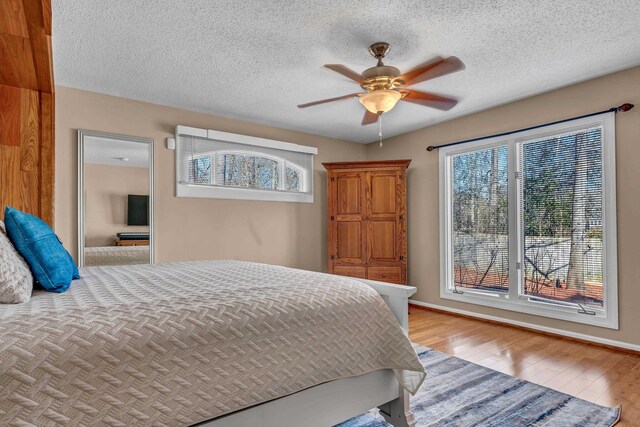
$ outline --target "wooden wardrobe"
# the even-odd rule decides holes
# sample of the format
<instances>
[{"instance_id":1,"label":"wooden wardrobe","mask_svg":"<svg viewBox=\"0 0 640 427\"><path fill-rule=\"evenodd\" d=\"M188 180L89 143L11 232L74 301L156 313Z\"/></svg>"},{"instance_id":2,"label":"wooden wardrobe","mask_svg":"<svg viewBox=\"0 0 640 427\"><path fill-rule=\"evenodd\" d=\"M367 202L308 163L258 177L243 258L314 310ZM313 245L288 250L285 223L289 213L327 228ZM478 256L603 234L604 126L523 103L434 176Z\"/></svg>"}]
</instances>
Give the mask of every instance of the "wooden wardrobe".
<instances>
[{"instance_id":1,"label":"wooden wardrobe","mask_svg":"<svg viewBox=\"0 0 640 427\"><path fill-rule=\"evenodd\" d=\"M406 285L407 280L406 189L406 169L412 160L395 160L387 161L322 163L328 172L328 265L330 273Z\"/></svg>"}]
</instances>

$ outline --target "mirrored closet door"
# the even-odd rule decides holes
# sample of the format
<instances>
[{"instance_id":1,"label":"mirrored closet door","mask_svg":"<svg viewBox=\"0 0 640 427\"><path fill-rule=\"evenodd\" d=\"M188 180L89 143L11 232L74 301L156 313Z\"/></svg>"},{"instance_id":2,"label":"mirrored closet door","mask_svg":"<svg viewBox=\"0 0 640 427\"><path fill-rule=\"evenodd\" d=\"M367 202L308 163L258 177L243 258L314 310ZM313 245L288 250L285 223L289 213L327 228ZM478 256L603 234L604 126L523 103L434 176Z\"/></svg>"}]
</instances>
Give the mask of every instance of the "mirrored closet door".
<instances>
[{"instance_id":1,"label":"mirrored closet door","mask_svg":"<svg viewBox=\"0 0 640 427\"><path fill-rule=\"evenodd\" d=\"M78 261L80 266L146 264L153 263L153 139L79 130L78 135L79 170L78 179L78 240L79 244Z\"/></svg>"}]
</instances>

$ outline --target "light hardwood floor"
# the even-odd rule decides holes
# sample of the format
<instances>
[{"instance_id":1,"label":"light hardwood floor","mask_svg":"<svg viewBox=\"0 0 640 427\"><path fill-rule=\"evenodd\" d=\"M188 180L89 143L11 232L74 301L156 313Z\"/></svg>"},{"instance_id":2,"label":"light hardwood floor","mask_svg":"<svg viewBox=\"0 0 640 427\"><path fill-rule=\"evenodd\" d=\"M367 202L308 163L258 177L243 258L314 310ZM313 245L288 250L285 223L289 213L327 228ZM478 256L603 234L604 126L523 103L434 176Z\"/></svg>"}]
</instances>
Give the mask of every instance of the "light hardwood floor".
<instances>
[{"instance_id":1,"label":"light hardwood floor","mask_svg":"<svg viewBox=\"0 0 640 427\"><path fill-rule=\"evenodd\" d=\"M428 310L411 305L409 320L409 334L412 341L472 362L563 392L606 406L622 405L622 418L618 426L640 426L640 355L545 335L508 326Z\"/></svg>"}]
</instances>

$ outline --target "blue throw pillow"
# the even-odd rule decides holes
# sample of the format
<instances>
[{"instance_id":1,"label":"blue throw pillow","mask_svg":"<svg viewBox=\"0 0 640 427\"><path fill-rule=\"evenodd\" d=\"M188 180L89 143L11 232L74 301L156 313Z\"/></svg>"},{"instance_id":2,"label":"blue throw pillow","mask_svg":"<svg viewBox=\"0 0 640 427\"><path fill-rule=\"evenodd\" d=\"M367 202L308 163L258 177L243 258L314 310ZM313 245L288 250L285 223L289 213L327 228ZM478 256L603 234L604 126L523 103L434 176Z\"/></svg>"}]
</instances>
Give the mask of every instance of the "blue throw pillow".
<instances>
[{"instance_id":1,"label":"blue throw pillow","mask_svg":"<svg viewBox=\"0 0 640 427\"><path fill-rule=\"evenodd\" d=\"M52 292L63 292L68 289L72 280L80 278L78 270L72 258L52 229L44 222L36 217L7 206L5 210L5 223L7 234L16 249L28 264L36 281L46 290Z\"/></svg>"}]
</instances>

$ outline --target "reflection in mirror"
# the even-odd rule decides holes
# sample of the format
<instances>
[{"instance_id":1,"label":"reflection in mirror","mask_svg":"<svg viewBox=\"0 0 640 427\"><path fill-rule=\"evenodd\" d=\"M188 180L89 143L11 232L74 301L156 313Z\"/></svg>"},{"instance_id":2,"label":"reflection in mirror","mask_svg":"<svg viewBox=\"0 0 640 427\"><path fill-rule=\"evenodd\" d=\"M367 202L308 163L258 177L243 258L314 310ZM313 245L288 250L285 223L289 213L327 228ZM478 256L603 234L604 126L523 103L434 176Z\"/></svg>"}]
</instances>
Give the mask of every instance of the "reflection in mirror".
<instances>
[{"instance_id":1,"label":"reflection in mirror","mask_svg":"<svg viewBox=\"0 0 640 427\"><path fill-rule=\"evenodd\" d=\"M152 230L153 226L152 192L153 186L153 141L149 139L84 131L79 131L79 263L83 266L147 264L153 262Z\"/></svg>"}]
</instances>

